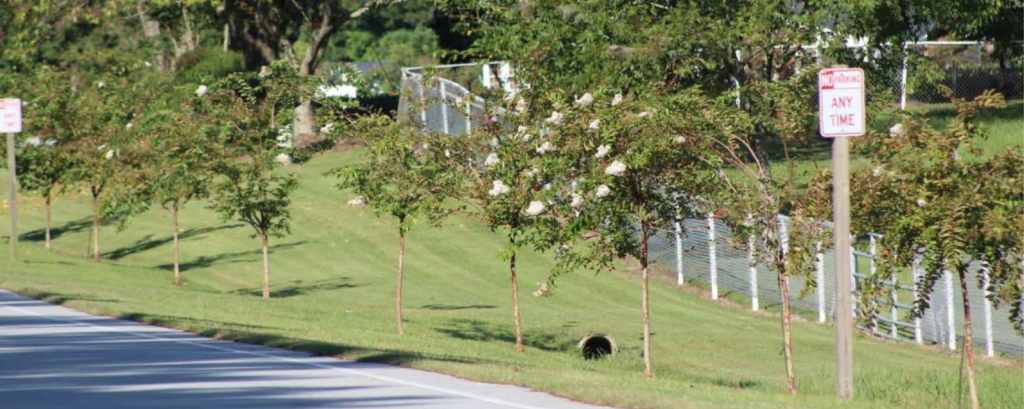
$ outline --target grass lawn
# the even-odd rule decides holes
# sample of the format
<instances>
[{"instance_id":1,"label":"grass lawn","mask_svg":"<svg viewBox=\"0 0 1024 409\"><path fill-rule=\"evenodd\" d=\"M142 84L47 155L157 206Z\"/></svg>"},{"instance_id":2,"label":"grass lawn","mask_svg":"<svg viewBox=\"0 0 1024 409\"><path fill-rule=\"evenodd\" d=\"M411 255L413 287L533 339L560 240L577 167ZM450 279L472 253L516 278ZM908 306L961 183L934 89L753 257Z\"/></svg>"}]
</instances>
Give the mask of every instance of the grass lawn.
<instances>
[{"instance_id":1,"label":"grass lawn","mask_svg":"<svg viewBox=\"0 0 1024 409\"><path fill-rule=\"evenodd\" d=\"M62 197L54 205L54 252L42 251L42 201L25 197L22 207L22 259L14 264L7 258L6 239L0 241L0 287L84 311L188 330L206 335L362 360L397 364L484 381L520 385L587 402L646 408L902 407L907 408L953 407L958 397L959 355L858 335L855 344L856 401L835 401L833 328L799 321L794 324L794 346L799 396L787 396L778 318L770 313L752 314L725 301L715 302L702 297L699 290L675 288L666 276L651 288L654 379L641 377L640 282L634 269L598 274L579 272L564 279L553 297L532 298L533 284L544 280L552 262L548 255L527 253L520 257L522 314L528 352L515 353L507 266L496 257L504 242L476 221L454 218L442 229L418 228L409 235L405 295L406 336L397 335L394 328L393 300L398 228L393 223L343 204L351 197L332 188L335 182L320 175L329 168L358 160L358 152L334 153L295 169L302 184L293 201L293 235L271 241L271 300L260 299L262 274L260 246L246 225L223 223L200 203L182 211L182 257L184 286L171 285L170 214L157 209L137 218L129 230L117 233L112 225L100 231L104 262L95 263L86 258L90 211L86 194ZM1024 397L1022 362L1017 358L979 359L980 402L987 408L1020 408ZM590 331L609 333L620 345L620 354L607 359L586 362L574 351L575 341Z\"/></svg>"}]
</instances>

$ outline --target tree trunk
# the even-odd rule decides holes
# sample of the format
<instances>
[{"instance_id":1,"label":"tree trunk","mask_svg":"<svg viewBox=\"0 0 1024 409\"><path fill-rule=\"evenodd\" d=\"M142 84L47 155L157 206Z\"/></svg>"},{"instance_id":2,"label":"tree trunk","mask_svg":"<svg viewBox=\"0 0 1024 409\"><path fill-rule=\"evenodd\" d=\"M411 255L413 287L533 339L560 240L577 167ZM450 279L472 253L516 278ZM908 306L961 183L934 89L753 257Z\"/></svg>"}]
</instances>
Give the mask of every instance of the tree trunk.
<instances>
[{"instance_id":1,"label":"tree trunk","mask_svg":"<svg viewBox=\"0 0 1024 409\"><path fill-rule=\"evenodd\" d=\"M292 145L296 147L304 147L313 141L315 134L315 119L313 106L311 100L303 100L300 105L295 108L295 117L293 125L293 134Z\"/></svg>"},{"instance_id":2,"label":"tree trunk","mask_svg":"<svg viewBox=\"0 0 1024 409\"><path fill-rule=\"evenodd\" d=\"M782 293L782 304L783 308L782 315L782 324L784 347L784 353L786 369L788 391L792 395L796 394L795 376L793 362L791 331L790 323L791 311L788 277L784 274L779 275L780 286Z\"/></svg>"},{"instance_id":3,"label":"tree trunk","mask_svg":"<svg viewBox=\"0 0 1024 409\"><path fill-rule=\"evenodd\" d=\"M144 36L153 42L154 48L156 50L157 66L158 70L162 73L168 71L169 66L168 61L161 45L161 29L158 21L150 19L146 11L146 0L138 0L136 4L137 10L143 30Z\"/></svg>"},{"instance_id":4,"label":"tree trunk","mask_svg":"<svg viewBox=\"0 0 1024 409\"><path fill-rule=\"evenodd\" d=\"M224 24L223 35L223 49L224 53L229 51L230 37L230 25L226 23Z\"/></svg>"},{"instance_id":5,"label":"tree trunk","mask_svg":"<svg viewBox=\"0 0 1024 409\"><path fill-rule=\"evenodd\" d=\"M649 267L647 230L649 229L645 222L641 222L641 244L642 290L643 339L644 377L653 377L651 365L650 352L650 325L649 302Z\"/></svg>"},{"instance_id":6,"label":"tree trunk","mask_svg":"<svg viewBox=\"0 0 1024 409\"><path fill-rule=\"evenodd\" d=\"M966 277L966 268L958 268L959 279L962 292L964 315L964 348L962 352L966 357L968 369L968 377L969 395L972 409L979 409L980 405L978 397L975 376L975 371L973 355L972 326L968 292L968 285Z\"/></svg>"},{"instance_id":7,"label":"tree trunk","mask_svg":"<svg viewBox=\"0 0 1024 409\"><path fill-rule=\"evenodd\" d=\"M98 194L93 190L92 200L93 198L93 226L92 230L93 236L93 257L95 262L99 262L101 259L101 254L99 248L99 207Z\"/></svg>"},{"instance_id":8,"label":"tree trunk","mask_svg":"<svg viewBox=\"0 0 1024 409\"><path fill-rule=\"evenodd\" d=\"M262 237L263 265L264 269L263 292L263 298L268 299L270 298L269 275L268 245L268 238L265 234Z\"/></svg>"},{"instance_id":9,"label":"tree trunk","mask_svg":"<svg viewBox=\"0 0 1024 409\"><path fill-rule=\"evenodd\" d=\"M510 260L510 266L512 290L512 294L515 330L515 336L516 350L520 353L525 352L525 348L521 326L521 322L518 298L518 287L516 269L516 254L513 246L513 251ZM515 239L510 239L513 245L515 245Z\"/></svg>"},{"instance_id":10,"label":"tree trunk","mask_svg":"<svg viewBox=\"0 0 1024 409\"><path fill-rule=\"evenodd\" d=\"M174 263L174 285L180 285L179 255L179 241L178 204L174 203L172 207L173 241Z\"/></svg>"},{"instance_id":11,"label":"tree trunk","mask_svg":"<svg viewBox=\"0 0 1024 409\"><path fill-rule=\"evenodd\" d=\"M52 195L48 193L45 198L46 216L45 239L45 248L47 251L52 250L51 237L51 209Z\"/></svg>"},{"instance_id":12,"label":"tree trunk","mask_svg":"<svg viewBox=\"0 0 1024 409\"><path fill-rule=\"evenodd\" d=\"M397 330L400 335L404 334L402 314L403 282L403 272L404 274L403 264L405 248L405 237L404 232L400 230L399 250L398 259L397 290L396 293L396 312Z\"/></svg>"}]
</instances>

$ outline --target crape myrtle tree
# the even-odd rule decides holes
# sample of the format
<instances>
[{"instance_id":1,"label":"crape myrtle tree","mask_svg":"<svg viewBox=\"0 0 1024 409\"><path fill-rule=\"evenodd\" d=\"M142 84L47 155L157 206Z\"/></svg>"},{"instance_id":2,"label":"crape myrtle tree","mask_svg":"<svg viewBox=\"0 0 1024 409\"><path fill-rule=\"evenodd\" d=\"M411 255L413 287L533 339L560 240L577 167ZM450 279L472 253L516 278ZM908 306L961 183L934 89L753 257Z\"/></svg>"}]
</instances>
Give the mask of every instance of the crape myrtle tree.
<instances>
[{"instance_id":1,"label":"crape myrtle tree","mask_svg":"<svg viewBox=\"0 0 1024 409\"><path fill-rule=\"evenodd\" d=\"M299 100L312 98L316 83L308 77L299 75L285 63L278 62L259 74L244 73L231 75L223 80L215 93L206 95L210 98L211 122L220 126L218 142L214 144L220 148L213 157L218 158L213 168L218 177L213 189L213 208L226 220L238 220L253 227L253 237L261 239L263 257L263 298L270 298L268 241L270 237L283 237L290 233L290 195L299 185L293 174L284 174L279 163L274 158L282 152L277 137L283 119L280 113L290 110Z\"/></svg>"},{"instance_id":2,"label":"crape myrtle tree","mask_svg":"<svg viewBox=\"0 0 1024 409\"><path fill-rule=\"evenodd\" d=\"M728 96L719 99L718 118L707 126L710 131L695 135L707 149L702 150L701 161L718 168L721 189L716 199L721 204L720 215L733 231L734 244L742 249L752 243L755 261L775 271L778 275L782 306L781 316L783 348L788 390L793 395L797 392L791 331L791 293L789 278L795 276L805 277L804 293L812 291L818 283L813 280L816 243L823 243L827 232L822 223L832 214L828 194L830 186L822 183L820 178L802 194L795 182L802 173L796 168L795 155L813 142L814 107L812 97L816 81L816 73L810 70L783 80L751 82L745 89L743 108L732 108L735 104ZM771 136L774 154L767 157L762 145L766 134ZM780 215L788 213L790 223L784 225ZM779 162L777 166L772 166L767 159Z\"/></svg>"},{"instance_id":3,"label":"crape myrtle tree","mask_svg":"<svg viewBox=\"0 0 1024 409\"><path fill-rule=\"evenodd\" d=\"M560 194L555 207L559 228L546 230L549 246L558 246L558 265L551 279L578 266L590 266L600 269L613 268L615 260L630 256L640 262L642 283L641 296L644 376L654 376L651 363L649 289L650 267L649 240L659 233L670 235L678 218L698 216L698 208L692 205L713 192L716 174L698 158L694 135L703 131L689 118L714 107L706 103L699 92L686 92L669 96L654 94L623 94L600 90L573 98L559 89L531 99L532 103L543 101L554 109L544 122L548 133L540 143L558 153L544 163L542 169L558 176ZM585 236L589 238L584 245L576 245Z\"/></svg>"},{"instance_id":4,"label":"crape myrtle tree","mask_svg":"<svg viewBox=\"0 0 1024 409\"><path fill-rule=\"evenodd\" d=\"M117 215L118 206L105 207L109 191L121 181L138 181L134 173L142 170L137 165L145 161L141 158L134 166L126 160L139 157L134 155L121 159L121 151L131 148L136 140L135 121L142 119L148 101L153 95L152 81L154 73L138 63L128 66L120 65L98 75L89 84L84 84L76 92L81 93L83 108L83 121L77 124L78 135L68 148L72 153L69 180L88 189L93 204L91 250L94 261L100 261L99 232L101 222Z\"/></svg>"},{"instance_id":5,"label":"crape myrtle tree","mask_svg":"<svg viewBox=\"0 0 1024 409\"><path fill-rule=\"evenodd\" d=\"M71 153L67 148L67 143L76 139L79 129L80 98L73 90L70 76L65 72L47 67L42 67L34 74L25 78L24 84L31 88L25 111L27 133L33 136L26 139L18 153L17 172L21 188L37 194L43 199L45 206L45 250L52 250L51 231L51 213L54 196L64 187L72 165Z\"/></svg>"},{"instance_id":6,"label":"crape myrtle tree","mask_svg":"<svg viewBox=\"0 0 1024 409\"><path fill-rule=\"evenodd\" d=\"M173 245L174 284L180 285L179 246L179 213L190 201L207 198L212 181L214 160L212 155L219 150L215 145L217 134L216 126L206 121L211 117L209 103L206 98L210 88L206 85L182 86L190 90L194 90L192 96L182 101L177 109L164 116L165 120L155 134L157 138L153 143L156 154L151 166L154 171L151 184L153 200L171 213Z\"/></svg>"},{"instance_id":7,"label":"crape myrtle tree","mask_svg":"<svg viewBox=\"0 0 1024 409\"><path fill-rule=\"evenodd\" d=\"M428 148L437 151L431 155L460 176L463 182L453 196L465 204L468 213L479 218L493 231L499 231L506 237L507 245L499 256L508 262L512 301L516 351L526 352L520 314L517 254L536 240L539 230L550 230L558 227L547 207L559 196L550 181L560 173L552 170L549 174L543 167L544 157L555 153L553 146L536 132L526 130L522 116L496 116L497 121L486 121L474 127L471 133L441 138L429 143ZM536 294L540 296L545 293L543 286Z\"/></svg>"},{"instance_id":8,"label":"crape myrtle tree","mask_svg":"<svg viewBox=\"0 0 1024 409\"><path fill-rule=\"evenodd\" d=\"M988 270L988 283L979 276L977 286L988 289L995 304L1007 303L1011 305L1011 321L1018 331L1022 330L1021 311L1022 279L1020 226L1024 218L1024 174L1024 158L1019 150L1009 149L988 157L975 143L987 136L976 120L981 109L1007 107L1001 94L988 91L973 100L952 99L958 115L945 130L936 130L922 117L909 112L887 132L872 132L860 142L871 161L871 168L856 173L852 179L856 197L862 198L860 206L854 206L858 230L883 232L880 244L887 250L882 253L877 276L865 282L864 305L875 306L875 300L884 296L883 282L891 280L897 272L918 263L923 275L917 278L918 296L914 304L913 315L920 317L927 308L936 284L946 274L955 274L959 279L964 311L963 350L967 363L969 394L972 408L979 407L973 352L971 303L968 294L968 274L972 264L983 264Z\"/></svg>"},{"instance_id":9,"label":"crape myrtle tree","mask_svg":"<svg viewBox=\"0 0 1024 409\"><path fill-rule=\"evenodd\" d=\"M386 116L369 116L361 120L365 128L358 133L368 148L365 161L357 165L334 169L328 174L342 179L337 188L351 191L357 196L348 202L352 206L370 206L377 216L389 216L397 222L398 234L398 264L396 282L396 327L399 334L404 334L402 315L404 260L406 235L418 221L425 220L438 225L451 211L443 205L444 200L460 187L460 180L443 159L434 157L438 152L429 148L434 136L419 129L398 123Z\"/></svg>"}]
</instances>

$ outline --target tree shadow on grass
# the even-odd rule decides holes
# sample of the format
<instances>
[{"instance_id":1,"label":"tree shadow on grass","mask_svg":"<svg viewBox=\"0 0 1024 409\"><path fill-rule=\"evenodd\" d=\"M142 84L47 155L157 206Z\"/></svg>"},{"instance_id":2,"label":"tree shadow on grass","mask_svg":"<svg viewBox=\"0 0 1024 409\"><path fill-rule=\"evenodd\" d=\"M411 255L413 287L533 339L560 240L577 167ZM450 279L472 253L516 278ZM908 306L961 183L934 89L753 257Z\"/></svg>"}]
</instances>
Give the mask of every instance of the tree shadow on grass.
<instances>
[{"instance_id":1,"label":"tree shadow on grass","mask_svg":"<svg viewBox=\"0 0 1024 409\"><path fill-rule=\"evenodd\" d=\"M130 255L150 250L167 244L173 242L173 235L155 240L153 240L153 234L149 234L130 246L124 247L104 254L104 258L112 260L118 260ZM183 240L209 233L221 230L238 228L243 224L232 224L219 226L185 230L184 232L179 233L179 240Z\"/></svg>"},{"instance_id":2,"label":"tree shadow on grass","mask_svg":"<svg viewBox=\"0 0 1024 409\"><path fill-rule=\"evenodd\" d=\"M228 263L251 262L258 261L262 253L262 249L258 249L250 251L227 253L223 253L213 256L201 256L193 260L185 262L179 264L180 271L183 272L195 269L207 268L219 263ZM288 249L306 244L307 240L296 242L269 246L268 252L273 253L280 250ZM154 268L173 272L174 264L163 264Z\"/></svg>"},{"instance_id":3,"label":"tree shadow on grass","mask_svg":"<svg viewBox=\"0 0 1024 409\"><path fill-rule=\"evenodd\" d=\"M351 280L347 277L340 277L336 278L315 281L306 283L301 280L292 280L293 285L277 288L271 282L271 298L286 298L303 295L315 292L329 291L341 289L354 288L357 286L347 282ZM230 292L235 295L258 296L262 297L262 287L253 289L243 289Z\"/></svg>"},{"instance_id":4,"label":"tree shadow on grass","mask_svg":"<svg viewBox=\"0 0 1024 409\"><path fill-rule=\"evenodd\" d=\"M52 227L50 231L52 241L65 234L88 230L92 225L91 218L87 217L71 221L60 226ZM29 241L38 242L45 241L45 228L25 232L19 235L19 239L23 241Z\"/></svg>"},{"instance_id":5,"label":"tree shadow on grass","mask_svg":"<svg viewBox=\"0 0 1024 409\"><path fill-rule=\"evenodd\" d=\"M39 291L32 289L25 289L20 292L26 297L40 300L49 303L57 305L63 305L71 301L84 301L91 302L114 303L119 303L120 301L115 299L101 298L87 295L70 293L62 293L46 291Z\"/></svg>"},{"instance_id":6,"label":"tree shadow on grass","mask_svg":"<svg viewBox=\"0 0 1024 409\"><path fill-rule=\"evenodd\" d=\"M436 331L454 338L474 341L515 343L515 336L511 322L507 325L500 325L479 320L465 319L458 319L452 321L448 327L435 329ZM570 351L577 341L567 337L552 333L547 333L535 330L524 332L524 344L528 347L547 351L560 352Z\"/></svg>"},{"instance_id":7,"label":"tree shadow on grass","mask_svg":"<svg viewBox=\"0 0 1024 409\"><path fill-rule=\"evenodd\" d=\"M272 330L277 329L271 327L229 322L209 320L196 318L177 316L152 314L137 312L131 312L118 315L118 319L133 321L163 327L208 328L212 327L217 328L240 328L246 330Z\"/></svg>"},{"instance_id":8,"label":"tree shadow on grass","mask_svg":"<svg viewBox=\"0 0 1024 409\"><path fill-rule=\"evenodd\" d=\"M493 305L460 305L438 304L430 304L428 305L424 305L420 308L432 310L444 311L468 310L472 309L476 310L493 309L497 307Z\"/></svg>"}]
</instances>

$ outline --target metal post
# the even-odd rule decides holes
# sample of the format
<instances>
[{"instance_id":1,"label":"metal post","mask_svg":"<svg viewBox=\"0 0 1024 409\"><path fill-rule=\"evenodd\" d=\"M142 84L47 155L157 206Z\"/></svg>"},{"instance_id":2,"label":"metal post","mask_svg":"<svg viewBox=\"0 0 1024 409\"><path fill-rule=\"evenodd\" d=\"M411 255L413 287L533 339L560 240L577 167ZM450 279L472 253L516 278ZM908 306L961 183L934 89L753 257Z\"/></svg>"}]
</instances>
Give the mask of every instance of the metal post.
<instances>
[{"instance_id":1,"label":"metal post","mask_svg":"<svg viewBox=\"0 0 1024 409\"><path fill-rule=\"evenodd\" d=\"M442 113L442 119L443 123L442 125L443 133L447 135L449 134L448 113L448 104L445 83L443 79L439 81L440 94Z\"/></svg>"},{"instance_id":2,"label":"metal post","mask_svg":"<svg viewBox=\"0 0 1024 409\"><path fill-rule=\"evenodd\" d=\"M756 240L753 234L748 239L748 257L750 281L751 309L755 312L759 310L758 286L756 261L755 252ZM748 223L753 227L753 219L752 215L748 214Z\"/></svg>"},{"instance_id":3,"label":"metal post","mask_svg":"<svg viewBox=\"0 0 1024 409\"><path fill-rule=\"evenodd\" d=\"M954 351L957 349L956 344L955 317L954 304L953 299L954 295L952 275L947 269L944 273L945 289L945 305L947 318L948 338L947 342L949 350Z\"/></svg>"},{"instance_id":4,"label":"metal post","mask_svg":"<svg viewBox=\"0 0 1024 409\"><path fill-rule=\"evenodd\" d=\"M10 180L9 191L10 226L10 245L11 261L16 263L18 256L18 229L17 220L18 216L17 199L17 193L18 185L16 167L16 158L15 133L8 133L7 137L8 167Z\"/></svg>"},{"instance_id":5,"label":"metal post","mask_svg":"<svg viewBox=\"0 0 1024 409\"><path fill-rule=\"evenodd\" d=\"M848 139L844 137L833 138L833 179L834 231L836 255L837 284L836 293L836 350L837 360L836 393L839 398L852 399L854 395L853 378L853 346L852 337L853 323L852 316L853 308L851 300L852 296L852 271L846 271L853 264L850 242L849 175L849 152Z\"/></svg>"},{"instance_id":6,"label":"metal post","mask_svg":"<svg viewBox=\"0 0 1024 409\"><path fill-rule=\"evenodd\" d=\"M472 121L471 114L472 116L471 103L472 97L468 95L466 97L466 134L469 135L471 134L472 125Z\"/></svg>"},{"instance_id":7,"label":"metal post","mask_svg":"<svg viewBox=\"0 0 1024 409\"><path fill-rule=\"evenodd\" d=\"M904 42L903 47L903 54L901 74L901 87L900 106L901 110L906 110L907 86L907 66L908 56L906 44Z\"/></svg>"},{"instance_id":8,"label":"metal post","mask_svg":"<svg viewBox=\"0 0 1024 409\"><path fill-rule=\"evenodd\" d=\"M816 276L817 286L816 290L817 294L818 312L818 322L823 324L826 320L825 289L824 274L824 254L822 251L822 243L819 241L815 243L816 249Z\"/></svg>"},{"instance_id":9,"label":"metal post","mask_svg":"<svg viewBox=\"0 0 1024 409\"><path fill-rule=\"evenodd\" d=\"M919 296L919 278L921 274L919 268L919 264L921 260L921 255L915 252L912 263L913 290L913 294L912 294L915 305ZM923 343L921 320L921 317L914 317L914 333L915 341L918 345Z\"/></svg>"},{"instance_id":10,"label":"metal post","mask_svg":"<svg viewBox=\"0 0 1024 409\"><path fill-rule=\"evenodd\" d=\"M876 275L876 254L877 256L876 238L874 234L869 234L869 252L870 256L869 261L869 276L873 279ZM878 331L877 321L876 317L878 308L877 307L877 302L872 302L872 309L871 326L872 332L877 333Z\"/></svg>"},{"instance_id":11,"label":"metal post","mask_svg":"<svg viewBox=\"0 0 1024 409\"><path fill-rule=\"evenodd\" d=\"M420 98L421 121L425 129L428 127L427 120L427 107L426 94L425 90L426 86L424 83L425 77L421 76L419 83L418 81Z\"/></svg>"},{"instance_id":12,"label":"metal post","mask_svg":"<svg viewBox=\"0 0 1024 409\"><path fill-rule=\"evenodd\" d=\"M714 212L708 214L707 222L708 224L709 246L709 267L711 290L711 296L712 300L717 300L718 296L717 273L716 246L715 224L714 219Z\"/></svg>"},{"instance_id":13,"label":"metal post","mask_svg":"<svg viewBox=\"0 0 1024 409\"><path fill-rule=\"evenodd\" d=\"M683 266L683 256L682 233L682 225L681 221L678 217L674 223L674 233L676 257L677 281L677 285L684 285Z\"/></svg>"},{"instance_id":14,"label":"metal post","mask_svg":"<svg viewBox=\"0 0 1024 409\"><path fill-rule=\"evenodd\" d=\"M990 272L988 267L988 263L985 263L981 269L983 289L984 325L986 344L986 353L988 357L994 357L994 351L992 325L992 304L990 298L989 298L991 294L989 289L990 283Z\"/></svg>"}]
</instances>

